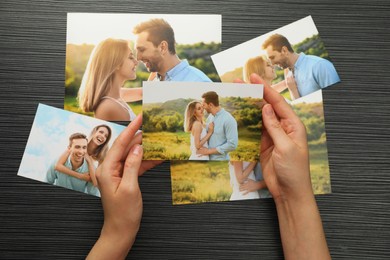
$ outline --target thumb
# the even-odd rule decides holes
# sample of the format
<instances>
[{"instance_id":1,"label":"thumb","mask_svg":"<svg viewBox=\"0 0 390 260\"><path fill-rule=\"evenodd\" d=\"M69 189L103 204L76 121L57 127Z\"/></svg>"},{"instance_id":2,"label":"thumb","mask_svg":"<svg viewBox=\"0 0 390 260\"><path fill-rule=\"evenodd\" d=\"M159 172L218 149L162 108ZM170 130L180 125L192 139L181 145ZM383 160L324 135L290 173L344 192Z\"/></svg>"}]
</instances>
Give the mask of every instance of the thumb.
<instances>
[{"instance_id":1,"label":"thumb","mask_svg":"<svg viewBox=\"0 0 390 260\"><path fill-rule=\"evenodd\" d=\"M138 187L138 175L139 169L141 165L142 160L143 152L142 146L138 144L135 144L130 150L126 159L122 178L119 189L122 186L127 187L125 188L132 187Z\"/></svg>"},{"instance_id":2,"label":"thumb","mask_svg":"<svg viewBox=\"0 0 390 260\"><path fill-rule=\"evenodd\" d=\"M285 132L276 116L274 111L271 105L267 104L263 107L262 112L263 124L276 147L281 147L286 144L290 143L290 139Z\"/></svg>"}]
</instances>

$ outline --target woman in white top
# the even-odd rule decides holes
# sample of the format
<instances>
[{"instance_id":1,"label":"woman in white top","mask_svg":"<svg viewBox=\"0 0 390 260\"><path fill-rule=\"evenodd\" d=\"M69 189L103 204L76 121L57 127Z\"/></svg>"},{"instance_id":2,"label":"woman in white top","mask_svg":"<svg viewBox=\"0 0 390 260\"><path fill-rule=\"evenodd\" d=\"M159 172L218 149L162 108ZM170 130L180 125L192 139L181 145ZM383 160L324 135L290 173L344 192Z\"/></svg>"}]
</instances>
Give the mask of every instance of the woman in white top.
<instances>
[{"instance_id":1,"label":"woman in white top","mask_svg":"<svg viewBox=\"0 0 390 260\"><path fill-rule=\"evenodd\" d=\"M203 120L204 114L204 110L201 102L197 101L192 101L187 105L185 113L184 128L186 132L191 132L190 146L191 154L189 160L209 160L209 155L201 155L197 154L197 150L198 150L202 147L208 148L208 141L212 134L214 129L214 124L210 122L207 133Z\"/></svg>"},{"instance_id":2,"label":"woman in white top","mask_svg":"<svg viewBox=\"0 0 390 260\"><path fill-rule=\"evenodd\" d=\"M257 162L246 162L234 161L230 161L229 164L230 181L233 191L231 195L230 200L256 199L260 198L258 191L247 192L249 191L240 192L240 185L245 183L249 179L256 181L254 173L254 169Z\"/></svg>"},{"instance_id":3,"label":"woman in white top","mask_svg":"<svg viewBox=\"0 0 390 260\"><path fill-rule=\"evenodd\" d=\"M101 42L96 46L91 55L84 75L82 81L78 96L79 102L79 107L85 112L94 112L95 117L101 119L109 121L132 121L136 116L127 103L137 101L142 99L142 88L123 88L125 81L136 79L136 68L138 63L127 41L109 38Z\"/></svg>"}]
</instances>

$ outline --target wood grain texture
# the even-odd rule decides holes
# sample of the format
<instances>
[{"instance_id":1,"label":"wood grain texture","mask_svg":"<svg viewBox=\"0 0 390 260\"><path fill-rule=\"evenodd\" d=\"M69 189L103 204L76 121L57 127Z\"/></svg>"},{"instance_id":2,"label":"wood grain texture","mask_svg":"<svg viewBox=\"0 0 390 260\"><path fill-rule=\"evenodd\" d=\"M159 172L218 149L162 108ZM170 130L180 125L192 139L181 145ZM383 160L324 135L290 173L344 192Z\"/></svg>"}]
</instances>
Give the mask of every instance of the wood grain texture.
<instances>
[{"instance_id":1,"label":"wood grain texture","mask_svg":"<svg viewBox=\"0 0 390 260\"><path fill-rule=\"evenodd\" d=\"M0 259L82 259L98 237L102 223L102 211L99 199L16 176L38 103L43 103L61 108L63 104L65 60L66 12L87 12L223 14L223 50L309 15L312 15L327 49L342 79L341 83L323 91L332 188L333 194L317 197L331 253L334 259L388 259L390 255L390 143L389 73L390 37L389 26L390 4L387 0L365 1L360 0L350 1L278 1L236 0L214 1L160 1L156 0L118 1L98 1L74 0L59 2L51 0L31 1L18 1L2 0L0 4L0 140L1 169L0 174ZM262 200L179 206L172 206L169 163L164 163L140 179L144 200L144 215L139 236L128 259L283 259L274 204L272 200Z\"/></svg>"}]
</instances>

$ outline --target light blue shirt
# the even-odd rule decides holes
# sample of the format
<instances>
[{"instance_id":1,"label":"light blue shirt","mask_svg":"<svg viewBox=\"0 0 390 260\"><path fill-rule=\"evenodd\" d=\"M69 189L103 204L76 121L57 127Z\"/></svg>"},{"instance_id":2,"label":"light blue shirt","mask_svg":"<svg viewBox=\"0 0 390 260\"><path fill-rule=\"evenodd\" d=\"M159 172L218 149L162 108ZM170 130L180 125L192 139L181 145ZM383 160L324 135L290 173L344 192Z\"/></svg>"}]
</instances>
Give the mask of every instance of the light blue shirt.
<instances>
[{"instance_id":1,"label":"light blue shirt","mask_svg":"<svg viewBox=\"0 0 390 260\"><path fill-rule=\"evenodd\" d=\"M222 108L219 112L214 115L210 114L207 119L206 123L208 129L208 125L212 122L214 122L214 131L210 138L208 142L209 148L215 148L220 154L210 154L210 160L229 160L229 156L228 153L236 149L238 144L238 136L237 123L233 116Z\"/></svg>"},{"instance_id":2,"label":"light blue shirt","mask_svg":"<svg viewBox=\"0 0 390 260\"><path fill-rule=\"evenodd\" d=\"M81 192L84 192L92 195L99 196L99 192L96 187L94 187L92 183L87 182L73 177L55 170L55 165L57 161L56 159L49 167L47 171L46 177L46 181L51 184L55 184L55 185L70 189ZM84 158L83 163L80 167L75 170L76 172L81 173L89 172L88 164ZM72 170L72 164L69 156L64 165L64 166Z\"/></svg>"},{"instance_id":3,"label":"light blue shirt","mask_svg":"<svg viewBox=\"0 0 390 260\"><path fill-rule=\"evenodd\" d=\"M327 87L336 83L340 81L340 79L335 68L331 62L323 58L311 55L305 55L304 53L300 53L298 58L294 66L294 77L297 85L298 91L301 97L305 96L318 90Z\"/></svg>"},{"instance_id":4,"label":"light blue shirt","mask_svg":"<svg viewBox=\"0 0 390 260\"><path fill-rule=\"evenodd\" d=\"M261 165L259 161L254 168L254 173L256 181L263 181L264 179L262 173ZM272 197L268 189L266 188L262 189L259 189L258 191L260 199L261 198L268 198Z\"/></svg>"},{"instance_id":5,"label":"light blue shirt","mask_svg":"<svg viewBox=\"0 0 390 260\"><path fill-rule=\"evenodd\" d=\"M192 66L190 66L187 60L182 60L182 61L166 73L164 81L177 81L198 82L211 82L211 81L203 72L196 68ZM154 80L157 81L161 81L159 74Z\"/></svg>"}]
</instances>

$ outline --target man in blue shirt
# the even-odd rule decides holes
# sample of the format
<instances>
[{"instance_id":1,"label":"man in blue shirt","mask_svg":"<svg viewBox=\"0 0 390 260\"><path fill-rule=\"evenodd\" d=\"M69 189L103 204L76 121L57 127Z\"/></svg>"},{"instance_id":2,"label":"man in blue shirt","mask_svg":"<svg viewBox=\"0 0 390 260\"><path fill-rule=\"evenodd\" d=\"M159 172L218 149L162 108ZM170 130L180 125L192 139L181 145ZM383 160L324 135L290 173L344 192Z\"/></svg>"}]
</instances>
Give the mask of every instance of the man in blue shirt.
<instances>
[{"instance_id":1,"label":"man in blue shirt","mask_svg":"<svg viewBox=\"0 0 390 260\"><path fill-rule=\"evenodd\" d=\"M67 160L64 165L66 167L82 174L85 174L89 172L89 166L87 162L84 157L86 154L88 141L86 135L79 133L73 133L69 138L69 144L68 148L70 152L70 154ZM96 188L90 183L86 181L82 180L60 172L55 170L56 160L50 166L47 172L46 177L46 182L59 186L77 191L84 192L89 194L98 196L98 192Z\"/></svg>"},{"instance_id":2,"label":"man in blue shirt","mask_svg":"<svg viewBox=\"0 0 390 260\"><path fill-rule=\"evenodd\" d=\"M212 122L214 123L214 130L208 142L209 148L201 148L198 150L198 154L209 155L210 160L229 160L229 152L235 150L238 144L238 136L237 123L233 116L224 109L219 106L219 101L218 94L213 91L203 93L202 98L202 103L203 107L209 114L206 123L207 125Z\"/></svg>"},{"instance_id":3,"label":"man in blue shirt","mask_svg":"<svg viewBox=\"0 0 390 260\"><path fill-rule=\"evenodd\" d=\"M293 74L289 73L291 77L293 77L296 83L296 90L290 90L294 99L307 95L318 90L334 84L340 81L339 77L336 70L331 62L323 58L311 55L305 55L304 53L296 54L293 49L287 38L279 34L275 34L271 36L263 43L262 48L266 50L268 57L273 64L285 69L289 69Z\"/></svg>"},{"instance_id":4,"label":"man in blue shirt","mask_svg":"<svg viewBox=\"0 0 390 260\"><path fill-rule=\"evenodd\" d=\"M200 70L192 66L190 66L187 60L180 60L176 53L175 44L174 32L171 26L164 19L151 19L151 20L141 23L134 28L133 32L137 37L136 42L137 60L143 62L148 70L151 74L148 80L163 81L177 81L200 82L211 82L211 80Z\"/></svg>"}]
</instances>

